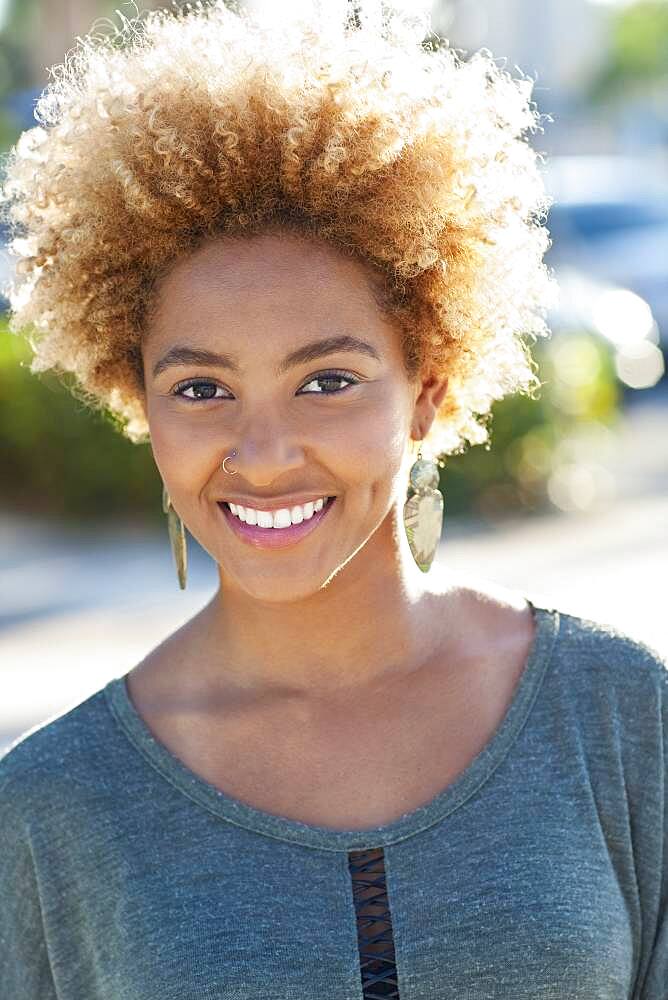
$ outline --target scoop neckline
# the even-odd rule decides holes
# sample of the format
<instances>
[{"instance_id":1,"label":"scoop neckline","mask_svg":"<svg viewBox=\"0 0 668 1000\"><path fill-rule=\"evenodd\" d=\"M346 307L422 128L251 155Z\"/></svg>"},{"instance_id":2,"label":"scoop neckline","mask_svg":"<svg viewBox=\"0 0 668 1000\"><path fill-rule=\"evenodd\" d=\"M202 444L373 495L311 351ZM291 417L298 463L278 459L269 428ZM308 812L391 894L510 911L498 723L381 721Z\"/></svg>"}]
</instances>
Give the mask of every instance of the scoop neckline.
<instances>
[{"instance_id":1,"label":"scoop neckline","mask_svg":"<svg viewBox=\"0 0 668 1000\"><path fill-rule=\"evenodd\" d=\"M511 701L496 731L467 767L447 786L427 803L386 824L360 830L343 830L311 824L272 813L250 805L220 790L195 773L155 737L134 706L126 685L127 673L111 679L103 689L108 706L122 731L150 765L174 787L200 806L223 819L251 831L305 846L334 851L362 850L387 846L416 835L438 822L462 806L490 777L513 745L530 713L548 666L559 630L560 616L557 609L538 606L525 596L534 617L535 627L533 641Z\"/></svg>"}]
</instances>

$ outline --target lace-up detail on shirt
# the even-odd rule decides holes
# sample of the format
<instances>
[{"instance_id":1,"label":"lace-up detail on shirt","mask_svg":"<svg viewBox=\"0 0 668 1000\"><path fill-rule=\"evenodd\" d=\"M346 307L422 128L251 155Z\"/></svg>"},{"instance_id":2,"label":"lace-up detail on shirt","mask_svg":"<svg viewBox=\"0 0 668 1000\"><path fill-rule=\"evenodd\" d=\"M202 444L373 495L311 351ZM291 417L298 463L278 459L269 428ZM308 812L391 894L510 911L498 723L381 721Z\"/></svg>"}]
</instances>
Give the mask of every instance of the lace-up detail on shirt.
<instances>
[{"instance_id":1,"label":"lace-up detail on shirt","mask_svg":"<svg viewBox=\"0 0 668 1000\"><path fill-rule=\"evenodd\" d=\"M386 1000L390 998L399 998L391 916L387 896L384 861L384 852L382 848L348 852L349 869L352 881L354 906L356 912L361 975L364 1000Z\"/></svg>"}]
</instances>

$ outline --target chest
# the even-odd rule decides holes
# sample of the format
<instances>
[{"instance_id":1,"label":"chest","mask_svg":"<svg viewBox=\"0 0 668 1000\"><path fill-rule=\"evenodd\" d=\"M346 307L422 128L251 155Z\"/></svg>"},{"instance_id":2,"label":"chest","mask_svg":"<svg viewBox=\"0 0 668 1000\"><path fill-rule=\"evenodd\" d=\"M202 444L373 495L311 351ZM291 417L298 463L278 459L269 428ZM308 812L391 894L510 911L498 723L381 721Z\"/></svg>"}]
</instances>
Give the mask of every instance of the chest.
<instances>
[{"instance_id":1,"label":"chest","mask_svg":"<svg viewBox=\"0 0 668 1000\"><path fill-rule=\"evenodd\" d=\"M473 996L495 1000L550 1000L558 996L581 1000L626 1000L631 995L636 956L635 900L623 896L622 861L609 853L622 848L617 837L590 835L597 818L585 784L576 789L577 773L556 777L550 788L537 779L518 783L516 769L524 757L507 758L480 792L414 837L368 852L306 849L300 844L251 832L184 801L188 822L181 822L173 798L140 802L116 821L106 852L71 859L72 877L64 879L65 893L76 892L76 879L93 864L106 889L77 903L93 953L84 955L71 975L82 976L80 991L61 995L187 1000L205 995L246 1000L334 997L355 1000L382 996L418 1000ZM47 908L46 920L55 956L67 954L69 929ZM151 838L140 837L138 824L151 829ZM95 823L104 818L98 800ZM65 843L77 845L82 839L72 835ZM59 856L59 870L70 863Z\"/></svg>"},{"instance_id":2,"label":"chest","mask_svg":"<svg viewBox=\"0 0 668 1000\"><path fill-rule=\"evenodd\" d=\"M525 645L501 660L480 658L450 671L435 669L421 671L404 683L340 702L315 705L295 704L226 712L223 717L201 711L162 715L143 708L144 718L156 737L193 772L220 791L260 810L314 825L342 829L363 829L386 824L430 801L460 776L490 741L509 708L527 657Z\"/></svg>"}]
</instances>

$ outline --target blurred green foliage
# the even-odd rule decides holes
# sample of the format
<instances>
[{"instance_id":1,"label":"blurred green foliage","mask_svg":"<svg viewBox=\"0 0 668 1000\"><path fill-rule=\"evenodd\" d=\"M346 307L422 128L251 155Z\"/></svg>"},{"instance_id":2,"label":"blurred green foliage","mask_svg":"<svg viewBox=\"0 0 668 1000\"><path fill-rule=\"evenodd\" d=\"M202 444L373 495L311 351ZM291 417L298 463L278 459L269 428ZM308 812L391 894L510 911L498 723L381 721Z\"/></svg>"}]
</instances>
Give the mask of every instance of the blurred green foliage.
<instances>
[{"instance_id":1,"label":"blurred green foliage","mask_svg":"<svg viewBox=\"0 0 668 1000\"><path fill-rule=\"evenodd\" d=\"M618 422L621 393L614 367L614 352L607 342L588 331L563 331L550 339L538 341L531 349L542 385L534 398L520 394L507 397L493 406L489 442L485 445L472 447L462 454L446 457L440 478L440 486L444 494L446 516L466 514L492 521L499 516L539 514L553 508L549 495L550 479L574 451L585 461L587 449L596 448L596 430L613 426Z\"/></svg>"},{"instance_id":2,"label":"blurred green foliage","mask_svg":"<svg viewBox=\"0 0 668 1000\"><path fill-rule=\"evenodd\" d=\"M626 96L629 89L645 87L649 81L663 80L668 84L668 3L664 0L640 0L611 13L611 36L606 60L591 82L588 95L593 100L607 100L611 97Z\"/></svg>"},{"instance_id":3,"label":"blurred green foliage","mask_svg":"<svg viewBox=\"0 0 668 1000\"><path fill-rule=\"evenodd\" d=\"M4 318L0 324L0 419L3 447L2 508L78 521L124 519L162 524L161 481L149 445L132 445L116 429L111 418L91 410L67 390L67 377L62 382L52 373L32 374L29 369L31 351L24 339L8 332ZM620 393L607 343L585 332L573 332L537 342L532 349L543 384L535 400L519 394L498 402L492 411L490 447L473 446L463 454L445 457L441 474L446 516L471 515L492 520L500 514L539 512L550 507L547 485L567 441L584 428L615 423Z\"/></svg>"},{"instance_id":4,"label":"blurred green foliage","mask_svg":"<svg viewBox=\"0 0 668 1000\"><path fill-rule=\"evenodd\" d=\"M2 485L0 489L0 504L3 508L79 521L112 519L145 520L161 523L164 517L161 508L161 480L148 445L134 445L120 435L109 418L84 406L53 373L32 374L29 369L31 351L24 339L7 332L4 317L0 323L0 422L2 442Z\"/></svg>"}]
</instances>

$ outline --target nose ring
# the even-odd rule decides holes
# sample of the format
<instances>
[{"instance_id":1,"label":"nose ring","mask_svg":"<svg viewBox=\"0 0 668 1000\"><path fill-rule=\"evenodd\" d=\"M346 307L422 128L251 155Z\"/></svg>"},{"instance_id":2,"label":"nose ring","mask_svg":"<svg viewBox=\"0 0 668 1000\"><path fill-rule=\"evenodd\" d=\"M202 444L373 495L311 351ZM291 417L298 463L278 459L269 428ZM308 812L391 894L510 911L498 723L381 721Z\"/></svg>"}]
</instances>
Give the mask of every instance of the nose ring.
<instances>
[{"instance_id":1,"label":"nose ring","mask_svg":"<svg viewBox=\"0 0 668 1000\"><path fill-rule=\"evenodd\" d=\"M225 458L222 463L222 467L224 471L231 475L236 475L238 470L231 470L227 469L225 463L231 458L238 454L235 448L232 453Z\"/></svg>"}]
</instances>

